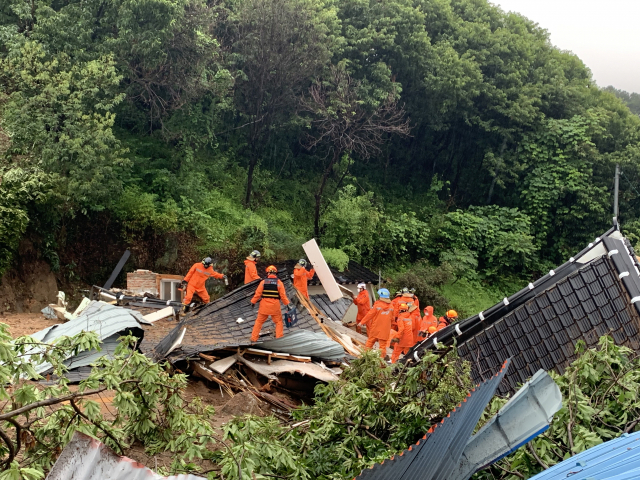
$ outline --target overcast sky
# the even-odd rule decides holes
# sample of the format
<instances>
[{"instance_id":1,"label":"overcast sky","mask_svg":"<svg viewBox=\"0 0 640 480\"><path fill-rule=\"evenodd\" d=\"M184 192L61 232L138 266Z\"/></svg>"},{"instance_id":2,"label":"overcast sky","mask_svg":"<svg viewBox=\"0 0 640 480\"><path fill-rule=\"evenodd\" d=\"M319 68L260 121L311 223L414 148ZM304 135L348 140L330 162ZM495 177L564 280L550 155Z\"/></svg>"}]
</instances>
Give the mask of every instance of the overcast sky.
<instances>
[{"instance_id":1,"label":"overcast sky","mask_svg":"<svg viewBox=\"0 0 640 480\"><path fill-rule=\"evenodd\" d=\"M505 10L517 12L539 24L543 28L549 31L551 42L560 49L572 51L590 68L598 85L604 87L610 85L623 90L640 93L640 0L488 0Z\"/></svg>"}]
</instances>

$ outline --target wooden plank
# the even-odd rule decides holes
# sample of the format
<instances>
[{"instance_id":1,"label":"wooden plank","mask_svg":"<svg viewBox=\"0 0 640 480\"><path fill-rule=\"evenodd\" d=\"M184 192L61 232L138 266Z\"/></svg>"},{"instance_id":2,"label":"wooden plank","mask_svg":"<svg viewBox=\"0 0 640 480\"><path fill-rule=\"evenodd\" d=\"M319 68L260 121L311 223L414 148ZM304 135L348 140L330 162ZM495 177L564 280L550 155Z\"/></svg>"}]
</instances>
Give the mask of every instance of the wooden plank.
<instances>
[{"instance_id":1,"label":"wooden plank","mask_svg":"<svg viewBox=\"0 0 640 480\"><path fill-rule=\"evenodd\" d=\"M315 239L312 239L302 245L303 248L314 268L330 300L335 301L343 297L343 295L317 244Z\"/></svg>"},{"instance_id":2,"label":"wooden plank","mask_svg":"<svg viewBox=\"0 0 640 480\"><path fill-rule=\"evenodd\" d=\"M154 322L174 315L174 308L170 306L144 316L142 317L149 322L153 323Z\"/></svg>"},{"instance_id":3,"label":"wooden plank","mask_svg":"<svg viewBox=\"0 0 640 480\"><path fill-rule=\"evenodd\" d=\"M215 362L210 364L208 368L220 374L224 374L229 368L237 362L237 356L229 356L231 357L224 358Z\"/></svg>"}]
</instances>

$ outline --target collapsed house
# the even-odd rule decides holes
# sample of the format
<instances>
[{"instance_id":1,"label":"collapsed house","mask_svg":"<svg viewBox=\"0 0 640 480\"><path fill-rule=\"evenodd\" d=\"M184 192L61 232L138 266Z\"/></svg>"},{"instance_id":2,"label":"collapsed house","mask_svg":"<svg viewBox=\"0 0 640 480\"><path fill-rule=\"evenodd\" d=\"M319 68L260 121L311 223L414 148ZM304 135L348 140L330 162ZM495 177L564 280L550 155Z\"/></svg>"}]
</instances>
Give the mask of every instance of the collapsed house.
<instances>
[{"instance_id":1,"label":"collapsed house","mask_svg":"<svg viewBox=\"0 0 640 480\"><path fill-rule=\"evenodd\" d=\"M96 349L85 350L71 356L65 360L64 364L68 369L65 375L70 382L74 383L88 377L91 372L91 365L103 357L112 358L118 344L118 339L123 335L132 335L140 339L144 336L143 325L150 323L139 312L119 307L100 301L87 301L82 311L76 311L77 315L66 323L54 325L31 335L34 339L45 344L52 344L59 338L64 336L71 337L85 331L95 332L100 343L100 350ZM52 366L46 362L36 366L35 372L46 377L52 373ZM32 347L30 353L38 353L43 347Z\"/></svg>"},{"instance_id":2,"label":"collapsed house","mask_svg":"<svg viewBox=\"0 0 640 480\"><path fill-rule=\"evenodd\" d=\"M611 335L616 344L628 346L637 352L640 348L640 277L638 261L628 240L623 236L616 225L568 261L513 295L485 311L447 327L418 344L405 357L405 362L417 362L425 352L442 345L455 345L460 356L471 363L474 382L480 382L487 377L508 358L513 358L513 366L498 390L501 394L513 392L539 369L561 373L577 357L575 344L582 339L588 348L596 346L600 336Z\"/></svg>"}]
</instances>

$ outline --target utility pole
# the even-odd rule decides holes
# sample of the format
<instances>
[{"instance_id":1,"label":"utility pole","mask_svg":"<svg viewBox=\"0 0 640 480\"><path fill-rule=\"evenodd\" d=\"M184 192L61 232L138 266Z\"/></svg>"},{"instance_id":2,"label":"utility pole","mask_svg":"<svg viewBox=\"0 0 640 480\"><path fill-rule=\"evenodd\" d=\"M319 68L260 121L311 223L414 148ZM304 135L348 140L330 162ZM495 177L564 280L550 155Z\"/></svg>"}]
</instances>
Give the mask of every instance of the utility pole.
<instances>
[{"instance_id":1,"label":"utility pole","mask_svg":"<svg viewBox=\"0 0 640 480\"><path fill-rule=\"evenodd\" d=\"M613 213L617 223L618 220L619 210L618 206L619 188L619 179L620 169L619 164L616 164L615 176L614 187L614 209Z\"/></svg>"}]
</instances>

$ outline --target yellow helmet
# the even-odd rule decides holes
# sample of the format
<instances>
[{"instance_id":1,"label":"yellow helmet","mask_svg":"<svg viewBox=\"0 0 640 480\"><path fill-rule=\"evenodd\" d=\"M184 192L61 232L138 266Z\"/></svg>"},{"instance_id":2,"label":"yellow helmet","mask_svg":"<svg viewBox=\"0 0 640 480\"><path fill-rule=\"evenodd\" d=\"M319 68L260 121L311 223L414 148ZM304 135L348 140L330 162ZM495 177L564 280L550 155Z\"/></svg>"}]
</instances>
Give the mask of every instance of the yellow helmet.
<instances>
[{"instance_id":1,"label":"yellow helmet","mask_svg":"<svg viewBox=\"0 0 640 480\"><path fill-rule=\"evenodd\" d=\"M448 310L446 314L447 318L457 318L458 316L457 312L454 310Z\"/></svg>"},{"instance_id":2,"label":"yellow helmet","mask_svg":"<svg viewBox=\"0 0 640 480\"><path fill-rule=\"evenodd\" d=\"M271 265L266 268L266 272L269 274L270 273L277 273L277 268L273 265Z\"/></svg>"}]
</instances>

